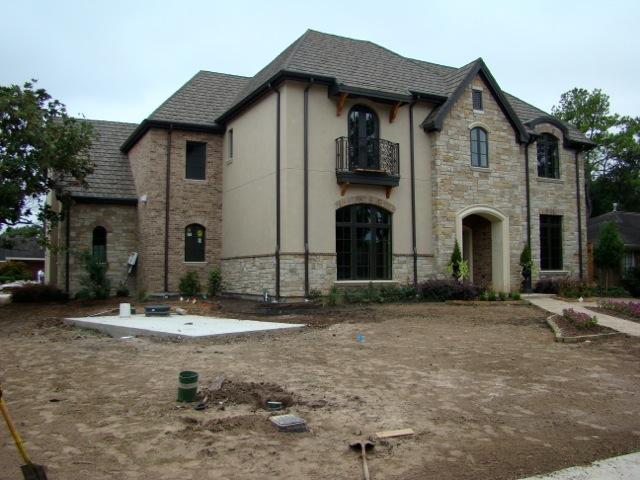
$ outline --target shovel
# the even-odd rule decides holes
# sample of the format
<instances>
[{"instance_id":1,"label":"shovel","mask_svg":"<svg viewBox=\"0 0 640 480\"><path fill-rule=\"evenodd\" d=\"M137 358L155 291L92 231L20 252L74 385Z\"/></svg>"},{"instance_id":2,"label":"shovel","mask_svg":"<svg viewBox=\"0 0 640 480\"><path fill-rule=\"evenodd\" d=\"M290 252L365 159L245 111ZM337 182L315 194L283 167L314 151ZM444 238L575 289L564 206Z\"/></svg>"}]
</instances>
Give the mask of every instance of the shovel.
<instances>
[{"instance_id":1,"label":"shovel","mask_svg":"<svg viewBox=\"0 0 640 480\"><path fill-rule=\"evenodd\" d=\"M366 452L371 450L374 448L374 444L369 441L357 441L350 444L350 448L361 453L362 462L363 466L363 480L370 480L369 472L367 463Z\"/></svg>"},{"instance_id":2,"label":"shovel","mask_svg":"<svg viewBox=\"0 0 640 480\"><path fill-rule=\"evenodd\" d=\"M0 386L0 410L10 432L14 440L16 446L25 464L21 466L22 473L25 480L48 480L43 466L32 463L25 449L21 438L14 425L2 396L2 390Z\"/></svg>"}]
</instances>

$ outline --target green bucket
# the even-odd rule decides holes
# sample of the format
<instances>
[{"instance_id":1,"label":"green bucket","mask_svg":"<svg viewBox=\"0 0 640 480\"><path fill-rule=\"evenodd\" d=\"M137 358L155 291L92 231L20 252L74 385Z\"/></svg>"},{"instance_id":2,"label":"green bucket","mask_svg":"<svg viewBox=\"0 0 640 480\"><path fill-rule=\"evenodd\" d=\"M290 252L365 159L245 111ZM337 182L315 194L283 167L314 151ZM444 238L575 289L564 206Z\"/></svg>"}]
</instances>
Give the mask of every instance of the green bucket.
<instances>
[{"instance_id":1,"label":"green bucket","mask_svg":"<svg viewBox=\"0 0 640 480\"><path fill-rule=\"evenodd\" d=\"M198 388L198 373L191 371L182 371L179 375L179 379L177 401L184 402L193 402L196 400L196 396Z\"/></svg>"}]
</instances>

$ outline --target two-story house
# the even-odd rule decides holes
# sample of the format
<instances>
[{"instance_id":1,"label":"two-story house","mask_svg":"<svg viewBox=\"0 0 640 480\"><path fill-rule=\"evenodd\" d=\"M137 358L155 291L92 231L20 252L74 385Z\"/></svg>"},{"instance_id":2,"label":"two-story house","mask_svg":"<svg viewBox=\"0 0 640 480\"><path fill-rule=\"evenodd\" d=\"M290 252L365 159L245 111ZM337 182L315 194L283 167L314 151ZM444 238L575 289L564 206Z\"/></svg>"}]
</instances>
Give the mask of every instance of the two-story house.
<instances>
[{"instance_id":1,"label":"two-story house","mask_svg":"<svg viewBox=\"0 0 640 480\"><path fill-rule=\"evenodd\" d=\"M48 258L48 280L76 292L82 272L74 252L88 248L106 263L114 285L121 281L148 292L177 292L180 277L193 269L204 282L210 268L221 267L226 293L302 297L313 289L326 292L334 285L372 282L409 284L444 275L456 239L461 246L473 281L504 292L521 286L519 256L527 243L531 243L536 275L584 276L586 235L583 152L593 146L580 132L502 90L481 58L458 69L404 57L375 44L309 30L252 78L200 71L139 125L91 120L99 136L90 152L96 166L85 187L69 184L73 199L66 220L51 231L54 244L69 247ZM138 253L136 270L127 277L127 259L132 252Z\"/></svg>"}]
</instances>

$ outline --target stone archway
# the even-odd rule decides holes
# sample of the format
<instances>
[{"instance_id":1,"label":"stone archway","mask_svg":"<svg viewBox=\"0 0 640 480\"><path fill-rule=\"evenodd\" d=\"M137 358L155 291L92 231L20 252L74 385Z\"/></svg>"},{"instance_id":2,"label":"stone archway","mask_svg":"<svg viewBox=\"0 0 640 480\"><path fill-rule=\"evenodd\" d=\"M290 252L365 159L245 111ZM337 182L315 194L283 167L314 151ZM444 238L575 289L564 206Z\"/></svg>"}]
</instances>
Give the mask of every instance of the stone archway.
<instances>
[{"instance_id":1,"label":"stone archway","mask_svg":"<svg viewBox=\"0 0 640 480\"><path fill-rule=\"evenodd\" d=\"M463 257L468 258L473 258L473 278L476 283L491 283L495 291L510 291L510 262L509 221L508 217L498 210L487 205L474 205L463 208L456 215L456 237L459 243L463 248ZM473 252L464 252L464 245L473 245ZM470 231L473 240L467 239ZM465 230L467 238L465 242Z\"/></svg>"}]
</instances>

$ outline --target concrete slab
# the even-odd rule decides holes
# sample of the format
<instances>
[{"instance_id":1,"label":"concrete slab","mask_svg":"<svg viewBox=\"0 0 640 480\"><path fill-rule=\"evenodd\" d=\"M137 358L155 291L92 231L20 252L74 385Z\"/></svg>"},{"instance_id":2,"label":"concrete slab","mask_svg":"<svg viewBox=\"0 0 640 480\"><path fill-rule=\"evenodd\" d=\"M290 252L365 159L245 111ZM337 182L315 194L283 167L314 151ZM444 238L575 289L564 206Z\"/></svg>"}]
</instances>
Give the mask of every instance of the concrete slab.
<instances>
[{"instance_id":1,"label":"concrete slab","mask_svg":"<svg viewBox=\"0 0 640 480\"><path fill-rule=\"evenodd\" d=\"M632 480L640 478L640 453L634 453L595 462L590 465L586 466L573 467L548 474L531 477L522 480Z\"/></svg>"},{"instance_id":2,"label":"concrete slab","mask_svg":"<svg viewBox=\"0 0 640 480\"><path fill-rule=\"evenodd\" d=\"M232 319L191 315L172 315L168 317L147 317L141 314L128 317L108 316L73 318L64 319L66 323L80 327L93 329L101 331L113 337L136 336L134 335L169 337L190 337L197 338L217 336L239 335L251 333L285 329L298 329L306 326L302 324L295 324Z\"/></svg>"}]
</instances>

